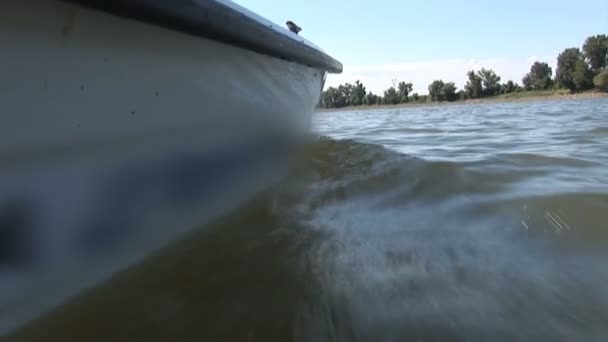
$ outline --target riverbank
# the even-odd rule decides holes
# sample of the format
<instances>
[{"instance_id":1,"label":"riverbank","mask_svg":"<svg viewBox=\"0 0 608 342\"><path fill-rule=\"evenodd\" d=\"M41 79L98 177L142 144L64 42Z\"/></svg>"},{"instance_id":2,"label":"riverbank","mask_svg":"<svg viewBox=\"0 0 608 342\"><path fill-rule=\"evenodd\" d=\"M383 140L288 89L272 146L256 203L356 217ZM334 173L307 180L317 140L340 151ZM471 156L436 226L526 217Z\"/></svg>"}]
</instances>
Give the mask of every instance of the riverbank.
<instances>
[{"instance_id":1,"label":"riverbank","mask_svg":"<svg viewBox=\"0 0 608 342\"><path fill-rule=\"evenodd\" d=\"M339 108L318 108L315 112L329 112L355 110L367 110L393 108L431 106L456 105L462 105L488 103L531 101L564 100L603 98L608 98L608 93L595 90L573 93L563 89L556 90L532 91L525 91L500 95L496 96L476 99L471 99L449 102L445 101L441 102L426 101L426 102L415 101L393 105L389 105L351 106Z\"/></svg>"}]
</instances>

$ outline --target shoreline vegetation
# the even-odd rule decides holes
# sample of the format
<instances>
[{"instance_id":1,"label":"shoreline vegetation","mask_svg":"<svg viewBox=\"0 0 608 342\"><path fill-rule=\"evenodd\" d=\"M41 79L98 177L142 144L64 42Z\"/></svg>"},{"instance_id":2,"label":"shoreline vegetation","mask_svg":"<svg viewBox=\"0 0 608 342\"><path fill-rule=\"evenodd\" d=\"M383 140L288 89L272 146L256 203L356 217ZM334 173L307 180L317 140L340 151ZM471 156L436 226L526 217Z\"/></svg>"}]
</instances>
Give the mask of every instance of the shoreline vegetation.
<instances>
[{"instance_id":1,"label":"shoreline vegetation","mask_svg":"<svg viewBox=\"0 0 608 342\"><path fill-rule=\"evenodd\" d=\"M545 62L535 62L528 73L522 77L522 86L511 80L501 84L501 77L492 70L484 68L467 72L467 84L459 91L454 82L446 82L442 80L435 80L428 87L428 95L423 95L413 92L413 84L408 82L393 80L393 85L384 91L382 96L367 91L364 85L359 81L328 88L322 93L317 108L320 111L346 109L368 109L404 106L436 105L441 103L468 104L490 101L524 101L558 99L608 97L608 36L604 34L587 37L581 49L577 48L568 48L558 55L555 76L551 67Z\"/></svg>"},{"instance_id":2,"label":"shoreline vegetation","mask_svg":"<svg viewBox=\"0 0 608 342\"><path fill-rule=\"evenodd\" d=\"M315 111L320 113L327 112L355 110L370 110L392 108L424 107L431 106L458 105L470 105L490 103L524 102L549 101L604 98L608 99L608 92L599 91L595 89L577 92L571 92L567 90L558 89L535 91L533 90L474 99L467 99L459 101L435 101L417 102L413 101L396 104L383 104L367 105L351 106L336 108L327 108L317 107Z\"/></svg>"}]
</instances>

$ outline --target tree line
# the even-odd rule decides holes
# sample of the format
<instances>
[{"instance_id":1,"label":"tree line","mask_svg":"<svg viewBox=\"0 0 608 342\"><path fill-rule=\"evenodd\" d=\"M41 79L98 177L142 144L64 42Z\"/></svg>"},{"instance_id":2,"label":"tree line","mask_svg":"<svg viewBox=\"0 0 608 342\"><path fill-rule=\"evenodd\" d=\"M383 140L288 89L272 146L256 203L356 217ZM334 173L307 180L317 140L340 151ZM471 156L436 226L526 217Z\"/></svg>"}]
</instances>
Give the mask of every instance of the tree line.
<instances>
[{"instance_id":1,"label":"tree line","mask_svg":"<svg viewBox=\"0 0 608 342\"><path fill-rule=\"evenodd\" d=\"M546 62L535 62L531 67L529 72L522 79L522 86L510 80L505 83L501 83L501 78L493 70L484 68L467 72L467 82L464 89L458 90L454 82L445 82L441 80L435 80L428 87L428 95L420 95L416 93L412 93L413 87L412 83L394 81L392 86L385 90L381 96L366 90L365 86L359 81L328 88L322 93L319 103L320 108L340 108L349 106L372 105L392 105L411 102L444 101L453 101L480 98L525 91L559 89L567 89L573 92L582 91L596 88L603 91L608 91L608 36L604 34L587 37L581 49L577 48L567 48L558 55L556 71L554 78L552 69Z\"/></svg>"}]
</instances>

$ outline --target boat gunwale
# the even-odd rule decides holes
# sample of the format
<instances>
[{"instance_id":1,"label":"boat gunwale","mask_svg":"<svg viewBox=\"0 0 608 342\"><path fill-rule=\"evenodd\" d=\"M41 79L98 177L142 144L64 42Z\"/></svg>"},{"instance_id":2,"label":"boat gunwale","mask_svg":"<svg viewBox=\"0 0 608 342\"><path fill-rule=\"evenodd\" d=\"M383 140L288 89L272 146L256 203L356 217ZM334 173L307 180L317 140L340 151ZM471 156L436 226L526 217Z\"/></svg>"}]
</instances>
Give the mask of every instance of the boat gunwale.
<instances>
[{"instance_id":1,"label":"boat gunwale","mask_svg":"<svg viewBox=\"0 0 608 342\"><path fill-rule=\"evenodd\" d=\"M178 0L174 1L152 0L64 0L69 2L107 12L116 15L152 24L221 42L280 59L305 65L314 68L322 69L331 73L341 73L343 68L341 63L301 37L248 11L229 1L221 0L198 1L194 0Z\"/></svg>"}]
</instances>

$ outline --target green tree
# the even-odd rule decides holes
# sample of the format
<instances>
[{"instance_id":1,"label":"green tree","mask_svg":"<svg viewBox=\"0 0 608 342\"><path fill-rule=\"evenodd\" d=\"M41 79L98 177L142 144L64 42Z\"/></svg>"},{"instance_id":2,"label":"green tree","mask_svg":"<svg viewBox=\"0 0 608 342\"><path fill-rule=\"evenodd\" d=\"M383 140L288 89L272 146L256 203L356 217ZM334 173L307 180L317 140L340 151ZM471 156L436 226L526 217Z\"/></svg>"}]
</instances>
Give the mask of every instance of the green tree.
<instances>
[{"instance_id":1,"label":"green tree","mask_svg":"<svg viewBox=\"0 0 608 342\"><path fill-rule=\"evenodd\" d=\"M441 91L442 93L441 94L444 100L449 101L455 101L456 99L456 88L455 83L451 82L446 82L448 83L444 83Z\"/></svg>"},{"instance_id":2,"label":"green tree","mask_svg":"<svg viewBox=\"0 0 608 342\"><path fill-rule=\"evenodd\" d=\"M321 94L320 105L323 108L337 108L338 97L338 93L337 89L338 88L330 87Z\"/></svg>"},{"instance_id":3,"label":"green tree","mask_svg":"<svg viewBox=\"0 0 608 342\"><path fill-rule=\"evenodd\" d=\"M347 84L350 88L349 104L355 106L362 105L363 103L363 98L365 97L366 93L366 89L363 85L359 80L356 80L354 85Z\"/></svg>"},{"instance_id":4,"label":"green tree","mask_svg":"<svg viewBox=\"0 0 608 342\"><path fill-rule=\"evenodd\" d=\"M336 87L330 87L322 93L320 99L319 103L320 107L327 108L339 108L351 105L360 104L358 99L358 95L356 95L357 87L351 84L347 83Z\"/></svg>"},{"instance_id":5,"label":"green tree","mask_svg":"<svg viewBox=\"0 0 608 342\"><path fill-rule=\"evenodd\" d=\"M465 91L468 98L481 98L483 89L482 86L482 79L475 73L476 72L472 70L467 73L468 80L465 86Z\"/></svg>"},{"instance_id":6,"label":"green tree","mask_svg":"<svg viewBox=\"0 0 608 342\"><path fill-rule=\"evenodd\" d=\"M572 80L577 90L582 90L589 89L593 87L593 78L594 74L589 68L588 64L582 59L576 61L573 74L572 75Z\"/></svg>"},{"instance_id":7,"label":"green tree","mask_svg":"<svg viewBox=\"0 0 608 342\"><path fill-rule=\"evenodd\" d=\"M608 37L604 34L597 34L599 35L588 37L586 40L582 48L584 56L594 74L600 73L600 70L607 66L608 60Z\"/></svg>"},{"instance_id":8,"label":"green tree","mask_svg":"<svg viewBox=\"0 0 608 342\"><path fill-rule=\"evenodd\" d=\"M429 94L431 101L452 101L456 100L456 87L453 82L449 82L445 83L441 80L436 80L428 86Z\"/></svg>"},{"instance_id":9,"label":"green tree","mask_svg":"<svg viewBox=\"0 0 608 342\"><path fill-rule=\"evenodd\" d=\"M508 81L508 82L502 85L501 90L502 93L505 94L513 93L518 91L519 89L519 85L515 83L511 80Z\"/></svg>"},{"instance_id":10,"label":"green tree","mask_svg":"<svg viewBox=\"0 0 608 342\"><path fill-rule=\"evenodd\" d=\"M498 94L500 90L500 83L501 77L497 75L493 70L489 69L482 68L478 73L479 78L482 80L482 84L483 88L482 92L484 96L493 96Z\"/></svg>"},{"instance_id":11,"label":"green tree","mask_svg":"<svg viewBox=\"0 0 608 342\"><path fill-rule=\"evenodd\" d=\"M394 87L391 86L391 87L384 91L383 103L386 104L398 104L400 101L400 96L399 94Z\"/></svg>"},{"instance_id":12,"label":"green tree","mask_svg":"<svg viewBox=\"0 0 608 342\"><path fill-rule=\"evenodd\" d=\"M442 101L443 99L442 95L442 91L444 84L444 82L440 80L434 80L428 87L429 95L431 99L431 101Z\"/></svg>"},{"instance_id":13,"label":"green tree","mask_svg":"<svg viewBox=\"0 0 608 342\"><path fill-rule=\"evenodd\" d=\"M415 102L419 101L419 94L417 93L413 93L412 96L412 100Z\"/></svg>"},{"instance_id":14,"label":"green tree","mask_svg":"<svg viewBox=\"0 0 608 342\"><path fill-rule=\"evenodd\" d=\"M577 90L577 85L574 80L574 75L575 69L577 62L581 60L584 62L582 52L577 48L566 48L563 52L559 54L557 60L556 81L560 87L566 88L572 91ZM579 62L579 73L581 68Z\"/></svg>"},{"instance_id":15,"label":"green tree","mask_svg":"<svg viewBox=\"0 0 608 342\"><path fill-rule=\"evenodd\" d=\"M472 70L467 73L468 80L465 86L465 91L468 98L479 98L483 96L493 96L500 93L502 86L500 83L501 77L496 74L493 70L483 68L476 72Z\"/></svg>"},{"instance_id":16,"label":"green tree","mask_svg":"<svg viewBox=\"0 0 608 342\"><path fill-rule=\"evenodd\" d=\"M338 100L339 106L337 107L345 107L351 105L351 101L352 85L348 83L343 84L345 85L339 85L338 88L338 96L339 102Z\"/></svg>"},{"instance_id":17,"label":"green tree","mask_svg":"<svg viewBox=\"0 0 608 342\"><path fill-rule=\"evenodd\" d=\"M364 96L363 100L363 104L366 105L375 105L380 103L381 101L380 97L374 94L370 91Z\"/></svg>"},{"instance_id":18,"label":"green tree","mask_svg":"<svg viewBox=\"0 0 608 342\"><path fill-rule=\"evenodd\" d=\"M550 66L546 63L542 62L535 62L531 67L529 73L524 76L522 82L526 90L543 90L548 89L553 86L552 74L552 70Z\"/></svg>"},{"instance_id":19,"label":"green tree","mask_svg":"<svg viewBox=\"0 0 608 342\"><path fill-rule=\"evenodd\" d=\"M467 98L467 94L465 90L461 90L457 92L456 95L457 100L466 100Z\"/></svg>"},{"instance_id":20,"label":"green tree","mask_svg":"<svg viewBox=\"0 0 608 342\"><path fill-rule=\"evenodd\" d=\"M608 91L608 69L602 71L595 76L593 80L594 85L601 90L606 91Z\"/></svg>"},{"instance_id":21,"label":"green tree","mask_svg":"<svg viewBox=\"0 0 608 342\"><path fill-rule=\"evenodd\" d=\"M398 90L400 101L400 102L404 103L409 101L408 94L412 91L413 87L412 83L408 83L401 81L398 85Z\"/></svg>"}]
</instances>

